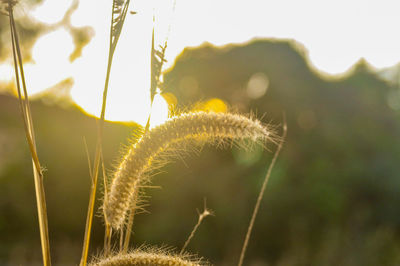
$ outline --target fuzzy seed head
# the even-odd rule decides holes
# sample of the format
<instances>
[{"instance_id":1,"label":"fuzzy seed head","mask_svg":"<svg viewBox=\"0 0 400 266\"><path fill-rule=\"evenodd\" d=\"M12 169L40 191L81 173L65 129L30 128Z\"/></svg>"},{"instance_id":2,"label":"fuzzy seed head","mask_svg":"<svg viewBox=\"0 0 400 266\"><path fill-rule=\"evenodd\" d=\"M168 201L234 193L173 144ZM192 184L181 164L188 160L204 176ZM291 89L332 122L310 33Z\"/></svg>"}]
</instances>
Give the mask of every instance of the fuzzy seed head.
<instances>
[{"instance_id":1,"label":"fuzzy seed head","mask_svg":"<svg viewBox=\"0 0 400 266\"><path fill-rule=\"evenodd\" d=\"M240 140L249 139L255 142L272 140L271 130L258 121L241 115L225 113L201 112L195 112L181 115L171 119L159 126L152 129L140 139L137 143L132 146L122 160L115 173L112 182L111 187L103 206L104 215L106 220L113 228L118 229L122 226L125 220L126 213L129 208L129 200L134 193L136 187L147 178L145 174L151 169L152 164L160 154L171 149L175 146L184 143L198 142L203 143L220 143L225 140Z\"/></svg>"},{"instance_id":2,"label":"fuzzy seed head","mask_svg":"<svg viewBox=\"0 0 400 266\"><path fill-rule=\"evenodd\" d=\"M162 253L158 252L149 252L137 251L132 253L124 254L118 254L114 256L103 259L88 265L93 266L173 266L200 266L205 264L200 262L199 260L195 261L189 259L184 256L175 255Z\"/></svg>"}]
</instances>

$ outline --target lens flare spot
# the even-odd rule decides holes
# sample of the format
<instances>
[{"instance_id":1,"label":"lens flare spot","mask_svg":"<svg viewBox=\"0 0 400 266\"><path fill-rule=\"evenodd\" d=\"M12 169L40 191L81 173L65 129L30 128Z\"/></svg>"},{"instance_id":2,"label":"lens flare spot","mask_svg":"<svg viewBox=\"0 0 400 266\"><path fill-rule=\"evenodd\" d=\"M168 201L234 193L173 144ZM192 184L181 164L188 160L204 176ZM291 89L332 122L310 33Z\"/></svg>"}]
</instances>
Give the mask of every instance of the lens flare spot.
<instances>
[{"instance_id":1,"label":"lens flare spot","mask_svg":"<svg viewBox=\"0 0 400 266\"><path fill-rule=\"evenodd\" d=\"M218 98L212 98L212 99L205 101L200 101L196 103L192 109L192 111L197 111L216 112L226 112L228 108L226 103L222 100Z\"/></svg>"},{"instance_id":2,"label":"lens flare spot","mask_svg":"<svg viewBox=\"0 0 400 266\"><path fill-rule=\"evenodd\" d=\"M216 98L214 98L205 102L205 109L206 111L221 112L226 112L227 110L227 106L225 102L220 99Z\"/></svg>"},{"instance_id":3,"label":"lens flare spot","mask_svg":"<svg viewBox=\"0 0 400 266\"><path fill-rule=\"evenodd\" d=\"M248 97L252 99L257 99L263 96L267 91L269 84L269 80L265 74L260 72L253 75L251 77L248 82L246 90Z\"/></svg>"}]
</instances>

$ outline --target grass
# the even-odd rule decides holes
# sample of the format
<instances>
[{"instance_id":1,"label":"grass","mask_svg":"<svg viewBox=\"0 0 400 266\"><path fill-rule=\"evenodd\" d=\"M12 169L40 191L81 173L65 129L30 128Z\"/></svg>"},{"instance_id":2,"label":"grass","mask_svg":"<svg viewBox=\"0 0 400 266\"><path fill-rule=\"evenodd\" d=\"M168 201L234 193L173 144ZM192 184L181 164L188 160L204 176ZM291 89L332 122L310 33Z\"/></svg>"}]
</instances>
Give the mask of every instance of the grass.
<instances>
[{"instance_id":1,"label":"grass","mask_svg":"<svg viewBox=\"0 0 400 266\"><path fill-rule=\"evenodd\" d=\"M116 254L102 258L99 258L89 265L94 266L100 266L123 265L155 265L166 266L170 265L183 266L193 266L208 265L208 263L194 256L186 254L176 254L168 250L163 249L147 248L140 248L127 253L122 253Z\"/></svg>"},{"instance_id":2,"label":"grass","mask_svg":"<svg viewBox=\"0 0 400 266\"><path fill-rule=\"evenodd\" d=\"M18 2L10 0L2 0L3 4L6 5L6 11L8 11L9 22L12 44L13 57L19 104L23 121L26 137L31 154L33 166L33 171L38 215L43 261L44 266L51 265L50 249L46 204L43 180L43 174L39 159L37 152L33 122L29 101L23 67L22 58L17 31L13 14L13 7Z\"/></svg>"},{"instance_id":3,"label":"grass","mask_svg":"<svg viewBox=\"0 0 400 266\"><path fill-rule=\"evenodd\" d=\"M236 139L240 140L249 139L256 141L262 140L269 141L273 139L273 134L269 128L261 125L258 121L249 119L244 116L222 113L217 113L195 112L193 113L183 114L172 119L146 133L137 143L133 144L118 167L113 179L109 193L106 194L104 205L104 215L106 219L106 223L110 223L112 227L118 230L124 223L131 199L136 190L140 189L141 184L146 184L148 179L146 173L152 171L154 162L163 164L162 159L159 163L160 154L167 153L171 151L178 151L177 146L184 146L184 149L193 142L198 143L213 143L217 145L221 145L227 140L232 140Z\"/></svg>"},{"instance_id":4,"label":"grass","mask_svg":"<svg viewBox=\"0 0 400 266\"><path fill-rule=\"evenodd\" d=\"M227 146L237 145L245 147L249 143L242 140L250 140L254 142L275 142L278 146L264 181L253 212L243 246L238 265L242 265L254 223L272 168L281 149L286 133L285 126L282 139L278 138L271 127L263 124L259 121L239 114L206 112L193 112L183 113L174 117L157 127L150 129L150 114L143 134L136 143L132 144L115 172L114 176L109 185L105 175L102 147L103 131L105 116L109 81L113 58L128 10L130 1L114 0L112 7L112 17L110 25L109 55L100 117L98 121L97 140L95 155L93 164L90 168L91 186L80 265L84 266L88 262L91 234L98 181L101 168L104 179L104 200L103 209L105 225L104 247L103 256L94 261L94 265L200 265L206 262L193 258L183 253L203 219L212 213L206 208L199 216L198 221L178 255L162 249L142 249L128 252L130 242L131 230L136 209L140 207L142 193L141 188L147 185L149 179L148 172L155 168L155 165L166 163L159 158L169 158L180 149L187 150L192 145L209 143L219 146ZM10 0L1 0L2 4L8 12L18 95L26 136L32 159L40 229L43 263L47 266L51 263L46 204L43 182L43 174L36 148L35 137L32 117L24 74L21 54L17 31L13 15L13 8L17 2ZM167 42L158 50L154 48L154 28L153 33L151 64L151 105L160 85L160 79ZM117 253L111 251L113 235L113 230L119 232L119 249Z\"/></svg>"},{"instance_id":5,"label":"grass","mask_svg":"<svg viewBox=\"0 0 400 266\"><path fill-rule=\"evenodd\" d=\"M91 175L91 188L88 209L85 231L82 254L80 265L83 266L87 264L88 253L89 249L91 229L92 225L98 180L99 168L102 155L102 144L103 130L105 115L109 80L110 76L113 57L122 29L128 9L130 0L124 1L113 1L111 20L109 44L109 52L106 77L105 82L101 112L98 128L97 136L98 138L93 168ZM110 238L111 231L106 229L106 235L105 239ZM110 227L106 222L106 228Z\"/></svg>"}]
</instances>

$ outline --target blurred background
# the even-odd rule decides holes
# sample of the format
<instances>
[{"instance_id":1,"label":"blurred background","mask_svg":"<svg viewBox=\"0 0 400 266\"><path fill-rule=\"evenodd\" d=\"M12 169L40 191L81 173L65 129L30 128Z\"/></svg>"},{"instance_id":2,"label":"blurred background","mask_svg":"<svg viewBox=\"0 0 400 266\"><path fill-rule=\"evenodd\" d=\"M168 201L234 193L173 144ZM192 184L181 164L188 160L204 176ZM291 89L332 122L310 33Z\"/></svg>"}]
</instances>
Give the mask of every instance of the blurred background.
<instances>
[{"instance_id":1,"label":"blurred background","mask_svg":"<svg viewBox=\"0 0 400 266\"><path fill-rule=\"evenodd\" d=\"M250 1L240 14L236 9L245 5L234 0L231 7L219 4L200 20L194 3L169 2L163 6L155 0L151 6L134 0L130 9L139 13L129 17L118 47L112 76L103 145L106 167L111 172L133 131L142 125L149 112L149 87L151 28L155 25L158 46L168 37L170 45L159 100L154 109L154 125L165 120L171 103L179 109L201 108L252 113L266 123L279 126L284 112L287 118L288 132L286 143L274 169L256 221L244 265L400 265L400 176L400 112L400 80L399 51L392 47L398 41L381 33L384 26L388 29L397 19L392 2L360 4L359 9L340 3L323 6L312 1L280 7L266 1ZM23 1L14 8L21 37L40 160L46 169L45 180L52 258L54 265L76 265L80 259L89 195L90 178L85 147L85 140L92 158L96 141L96 117L100 107L108 47L108 29L111 1L52 1ZM149 201L148 212L135 216L133 245L163 245L181 248L198 218L196 209L202 210L204 197L216 215L205 219L187 250L206 258L215 265L236 265L256 198L276 146L271 143L267 152L256 146L250 153L237 148L219 149L206 146L199 154L195 153L166 165L153 179L153 184L162 188L148 189ZM8 17L0 15L0 183L0 265L41 265L41 255L32 167L13 81ZM91 255L100 254L103 244L104 229L99 210L92 232ZM337 19L353 19L354 24L328 24ZM98 205L103 193L100 185ZM301 26L314 25L305 31ZM307 37L313 36L320 46ZM282 20L268 21L276 16ZM238 23L231 19L251 22ZM153 25L152 13L157 15ZM217 27L211 32L209 25ZM338 38L336 31L344 35Z\"/></svg>"}]
</instances>

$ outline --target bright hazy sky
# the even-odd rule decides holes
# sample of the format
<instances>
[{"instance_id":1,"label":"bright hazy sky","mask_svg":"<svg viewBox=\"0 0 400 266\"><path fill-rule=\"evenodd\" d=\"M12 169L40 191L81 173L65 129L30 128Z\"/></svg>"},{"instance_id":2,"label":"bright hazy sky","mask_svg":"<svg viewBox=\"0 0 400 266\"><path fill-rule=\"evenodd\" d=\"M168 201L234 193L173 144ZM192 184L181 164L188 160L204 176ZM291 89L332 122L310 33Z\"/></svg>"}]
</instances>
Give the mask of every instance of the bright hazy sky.
<instances>
[{"instance_id":1,"label":"bright hazy sky","mask_svg":"<svg viewBox=\"0 0 400 266\"><path fill-rule=\"evenodd\" d=\"M400 36L397 31L400 20L400 0L337 0L333 1L315 0L280 0L276 1L262 0L176 0L176 11L172 14L173 0L131 0L130 10L138 11L137 15L128 15L116 52L112 70L106 118L112 120L134 120L143 124L149 111L149 94L150 52L152 17L155 12L158 44L162 44L170 26L169 42L167 51L168 67L172 64L176 56L187 46L197 46L206 41L216 45L245 42L254 38L276 38L293 39L305 46L308 51L310 61L316 69L329 74L339 74L345 72L360 58L364 58L372 65L378 68L391 66L400 61ZM91 114L99 114L108 53L108 46L111 0L81 0L79 8L71 17L72 26L92 26L95 32L91 42L84 48L82 56L71 64L67 58L73 50L72 37L62 28L40 37L33 50L33 58L37 64L26 65L26 71L30 92L35 93L55 84L64 78L73 77L75 82L71 93L75 101ZM58 23L73 0L47 0L43 5L34 10L27 12L40 21L51 24ZM159 98L154 117L165 117L166 104ZM7 80L11 66L3 63L0 67L0 80Z\"/></svg>"}]
</instances>

